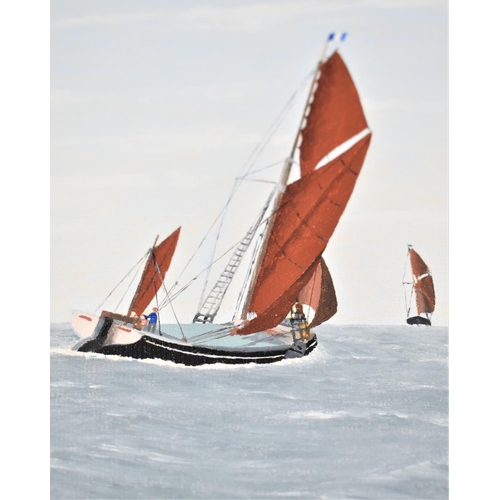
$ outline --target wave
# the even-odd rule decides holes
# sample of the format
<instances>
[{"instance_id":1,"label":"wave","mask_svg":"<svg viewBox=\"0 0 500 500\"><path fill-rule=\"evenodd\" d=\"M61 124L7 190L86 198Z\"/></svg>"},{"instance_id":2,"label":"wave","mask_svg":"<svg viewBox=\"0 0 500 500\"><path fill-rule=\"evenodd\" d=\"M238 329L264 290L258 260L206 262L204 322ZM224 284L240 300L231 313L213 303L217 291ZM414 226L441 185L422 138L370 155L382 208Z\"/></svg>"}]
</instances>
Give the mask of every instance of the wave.
<instances>
[{"instance_id":1,"label":"wave","mask_svg":"<svg viewBox=\"0 0 500 500\"><path fill-rule=\"evenodd\" d=\"M292 419L317 419L321 420L330 419L342 419L346 417L348 412L342 411L327 412L319 411L307 411L303 412L297 412L289 414L288 417Z\"/></svg>"}]
</instances>

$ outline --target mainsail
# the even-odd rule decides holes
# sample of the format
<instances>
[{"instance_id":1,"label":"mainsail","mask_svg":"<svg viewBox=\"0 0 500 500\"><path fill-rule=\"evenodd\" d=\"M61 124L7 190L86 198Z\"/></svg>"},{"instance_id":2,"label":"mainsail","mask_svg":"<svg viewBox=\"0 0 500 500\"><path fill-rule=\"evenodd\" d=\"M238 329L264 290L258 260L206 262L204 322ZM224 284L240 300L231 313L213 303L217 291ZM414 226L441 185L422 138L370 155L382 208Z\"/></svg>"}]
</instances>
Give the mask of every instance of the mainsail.
<instances>
[{"instance_id":1,"label":"mainsail","mask_svg":"<svg viewBox=\"0 0 500 500\"><path fill-rule=\"evenodd\" d=\"M181 228L180 227L158 245L153 247L150 252L140 281L137 289L128 311L128 317L133 312L139 317L148 306L161 287L166 273L169 269L172 258L176 248Z\"/></svg>"},{"instance_id":2,"label":"mainsail","mask_svg":"<svg viewBox=\"0 0 500 500\"><path fill-rule=\"evenodd\" d=\"M300 147L301 179L285 187L270 221L248 294L243 313L244 319L250 311L257 315L234 333L248 334L274 327L286 317L291 307L299 298L303 300L310 283L321 269L324 292L318 295L313 326L320 324L335 314L337 308L335 290L322 256L350 197L367 152L371 137L355 85L340 55L336 52L324 62L319 64L304 113L305 127L300 132L302 140ZM338 157L317 168L332 151L339 146L355 140L357 135L360 139ZM290 172L291 160L285 163L283 172L284 180L281 184L285 186ZM294 155L297 138L290 157Z\"/></svg>"},{"instance_id":3,"label":"mainsail","mask_svg":"<svg viewBox=\"0 0 500 500\"><path fill-rule=\"evenodd\" d=\"M285 318L300 292L312 277L329 240L333 233L352 193L358 175L362 167L372 134L369 134L340 156L320 168L302 176L299 180L287 186L275 218L262 263L258 272L256 282L249 305L249 310L254 312L258 315L236 331L240 334L247 334L274 327Z\"/></svg>"},{"instance_id":4,"label":"mainsail","mask_svg":"<svg viewBox=\"0 0 500 500\"><path fill-rule=\"evenodd\" d=\"M271 219L248 295L243 317L250 311L257 315L234 332L244 335L274 327L285 318L293 304L298 300L302 290L310 283L322 262L322 254L335 229L349 199L362 166L369 146L371 137L356 88L340 55L336 51L328 60L319 65L304 114L307 121L301 133L302 140L300 150L301 179L287 186ZM318 303L313 324L318 325L336 313L336 297L331 278L324 282L325 293L321 308ZM358 134L361 138L342 154L319 168L318 164L337 147L353 140ZM284 168L285 184L288 178L291 162L287 161ZM335 302L325 307L327 296ZM296 140L292 152L291 159L295 150Z\"/></svg>"},{"instance_id":5,"label":"mainsail","mask_svg":"<svg viewBox=\"0 0 500 500\"><path fill-rule=\"evenodd\" d=\"M417 310L417 314L427 313L428 314L434 312L435 306L435 294L433 280L427 265L416 251L412 248L409 248L409 253L413 279L413 286L415 294Z\"/></svg>"}]
</instances>

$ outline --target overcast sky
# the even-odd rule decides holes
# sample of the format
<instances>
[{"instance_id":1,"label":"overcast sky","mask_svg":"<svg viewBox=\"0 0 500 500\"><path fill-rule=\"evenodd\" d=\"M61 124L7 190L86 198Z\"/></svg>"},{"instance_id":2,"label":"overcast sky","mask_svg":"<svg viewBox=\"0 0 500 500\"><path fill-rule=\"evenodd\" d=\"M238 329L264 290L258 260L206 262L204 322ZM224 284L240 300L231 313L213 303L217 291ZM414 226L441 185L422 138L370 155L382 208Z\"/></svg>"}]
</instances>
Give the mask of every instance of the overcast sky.
<instances>
[{"instance_id":1,"label":"overcast sky","mask_svg":"<svg viewBox=\"0 0 500 500\"><path fill-rule=\"evenodd\" d=\"M329 32L348 32L339 50L356 83L373 137L364 166L351 199L325 253L338 295L339 311L329 322L341 324L403 324L406 318L402 279L408 243L412 243L433 272L437 298L434 324L448 325L448 14L446 1L403 0L287 1L246 2L222 1L65 2L57 0L51 2L51 321L69 321L73 310L93 311L149 248L158 233L162 239L182 225L178 248L166 281L172 286L224 204L249 157L298 88L294 104L262 154L256 159L253 169L278 164L253 178L276 181L283 159L289 154L306 96L307 78L319 58ZM217 256L243 236L272 187L269 183L245 182L233 200L217 250ZM200 298L201 278L173 304L181 321L191 321ZM202 268L213 248L208 244L179 281L188 281ZM220 319L231 315L239 289L229 291ZM121 298L116 294L107 307L114 308ZM162 321L174 321L168 309Z\"/></svg>"}]
</instances>

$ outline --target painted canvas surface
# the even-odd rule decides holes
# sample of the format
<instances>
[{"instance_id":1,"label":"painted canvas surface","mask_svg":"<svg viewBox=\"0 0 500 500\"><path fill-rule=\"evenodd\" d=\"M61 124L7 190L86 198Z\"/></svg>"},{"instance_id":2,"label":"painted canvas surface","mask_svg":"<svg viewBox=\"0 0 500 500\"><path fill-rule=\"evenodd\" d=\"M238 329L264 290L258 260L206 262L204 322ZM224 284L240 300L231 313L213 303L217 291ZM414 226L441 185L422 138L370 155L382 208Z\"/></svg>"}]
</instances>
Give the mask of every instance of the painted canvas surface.
<instances>
[{"instance_id":1,"label":"painted canvas surface","mask_svg":"<svg viewBox=\"0 0 500 500\"><path fill-rule=\"evenodd\" d=\"M376 0L326 2L51 2L51 498L149 499L284 498L448 498L448 10L446 1L385 2ZM304 322L296 324L297 304L304 305Z\"/></svg>"}]
</instances>

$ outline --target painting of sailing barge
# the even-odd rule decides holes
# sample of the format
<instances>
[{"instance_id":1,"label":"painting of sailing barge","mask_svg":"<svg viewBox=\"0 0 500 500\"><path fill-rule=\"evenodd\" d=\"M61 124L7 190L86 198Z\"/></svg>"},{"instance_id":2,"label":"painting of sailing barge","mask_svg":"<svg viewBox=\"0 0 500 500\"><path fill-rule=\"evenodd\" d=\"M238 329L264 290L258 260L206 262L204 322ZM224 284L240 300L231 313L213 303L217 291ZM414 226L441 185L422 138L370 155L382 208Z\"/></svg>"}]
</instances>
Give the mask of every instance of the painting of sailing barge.
<instances>
[{"instance_id":1,"label":"painting of sailing barge","mask_svg":"<svg viewBox=\"0 0 500 500\"><path fill-rule=\"evenodd\" d=\"M427 59L417 58L409 67L391 63L372 44L383 32L324 29L324 18L357 11L357 7L321 4L289 10L274 1L267 6L177 5L167 12L146 2L142 14L125 7L62 6L55 2L53 12L53 262L54 287L51 332L51 498L187 498L448 498L448 423L446 246L446 207L432 207L436 192L447 192L438 167L428 165L438 190L417 200L395 194L420 184L421 162L405 152L409 146L420 152L418 133L411 147L400 122L416 127L414 109L389 104L397 95L396 85L385 95L389 81L405 82L401 99L417 96L423 82L406 78L426 69ZM446 141L446 108L424 105L416 97L416 108ZM434 74L433 99L446 104L446 79ZM391 12L380 10L370 18L391 33ZM283 18L306 31L300 37L284 28ZM434 225L420 223L435 209ZM446 49L433 51L433 59L446 58ZM445 23L445 3L434 14ZM410 8L423 15L429 6Z\"/></svg>"},{"instance_id":2,"label":"painting of sailing barge","mask_svg":"<svg viewBox=\"0 0 500 500\"><path fill-rule=\"evenodd\" d=\"M317 346L317 338L313 328L330 319L337 311L335 290L323 253L348 202L364 161L371 136L354 83L340 54L336 51L330 56L317 64L300 125L289 156L284 162L279 182L253 224L235 246L226 266L195 314L191 325L177 325L177 329L160 326L157 334L142 332L142 320L146 308L154 301L158 304L158 293L164 292L167 306L173 300L164 285L164 280L175 251L180 232L180 227L159 244L149 250L141 279L126 314L104 311L97 317L84 313L74 313L72 325L83 338L74 348L80 352L93 352L139 358L163 359L188 365L214 364L271 363L307 355ZM254 248L255 256L251 261L240 295L243 299L241 311L237 306L233 321L223 325L214 323L222 301L246 252L260 231L260 244ZM287 185L299 139L300 143L300 179ZM234 336L246 336L243 341L228 342ZM343 146L345 151L334 156L336 149ZM303 312L306 306L312 311L311 317ZM225 345L211 343L224 338ZM207 330L206 324L214 324Z\"/></svg>"}]
</instances>

